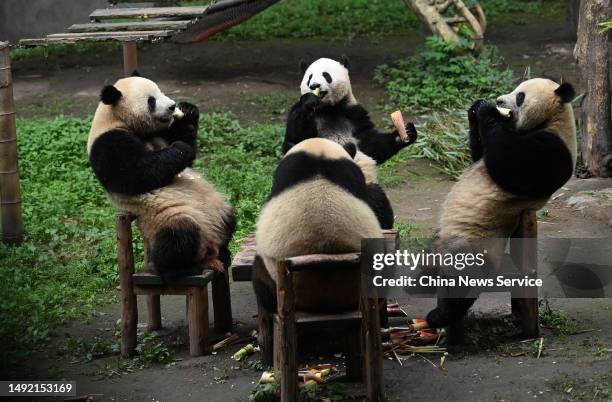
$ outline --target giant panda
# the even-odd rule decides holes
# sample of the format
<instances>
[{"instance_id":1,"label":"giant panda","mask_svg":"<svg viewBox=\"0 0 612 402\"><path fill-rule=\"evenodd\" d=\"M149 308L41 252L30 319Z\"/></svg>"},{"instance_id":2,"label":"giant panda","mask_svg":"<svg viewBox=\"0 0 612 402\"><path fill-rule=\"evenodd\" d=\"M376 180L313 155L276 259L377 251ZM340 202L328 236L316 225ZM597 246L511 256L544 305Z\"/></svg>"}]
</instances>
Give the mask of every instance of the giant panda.
<instances>
[{"instance_id":1,"label":"giant panda","mask_svg":"<svg viewBox=\"0 0 612 402\"><path fill-rule=\"evenodd\" d=\"M349 62L344 56L340 62L327 58L320 58L307 67L301 62L301 69L303 76L300 86L301 98L289 111L283 147L284 154L294 145L307 138L317 137L330 139L342 145L350 142L355 144L360 152L375 160L380 165L405 147L415 142L417 137L417 133L413 123L406 124L408 139L403 141L397 131L387 135L381 134L375 127L370 118L367 110L358 103L352 91L349 73Z\"/></svg>"},{"instance_id":2,"label":"giant panda","mask_svg":"<svg viewBox=\"0 0 612 402\"><path fill-rule=\"evenodd\" d=\"M462 174L445 199L439 223L439 231L432 242L432 252L455 253L474 251L471 246L487 239L508 239L517 227L521 213L526 210L538 210L546 204L552 194L571 178L576 160L577 146L575 122L571 102L574 97L574 90L569 83L558 84L549 79L535 78L523 82L510 93L497 97L496 106L478 99L468 111L470 146L473 165ZM476 299L472 298L459 298L449 299L439 298L437 307L428 314L426 320L433 327L445 327L460 321ZM506 243L497 242L487 256L487 268L497 269L500 265Z\"/></svg>"},{"instance_id":3,"label":"giant panda","mask_svg":"<svg viewBox=\"0 0 612 402\"><path fill-rule=\"evenodd\" d=\"M204 268L222 271L229 262L228 244L235 229L234 211L224 196L216 191L214 187L191 169L196 153L196 137L198 128L199 112L196 106L183 102L177 106L184 115L179 120L176 102L165 96L153 81L139 76L119 79L115 84L105 86L90 129L87 147L91 167L107 193L112 204L135 215L148 247L147 251L150 262L163 279L173 279L201 273Z\"/></svg>"},{"instance_id":4,"label":"giant panda","mask_svg":"<svg viewBox=\"0 0 612 402\"><path fill-rule=\"evenodd\" d=\"M271 193L259 216L256 233L257 256L253 272L253 284L259 307L270 314L276 312L276 261L295 256L313 254L334 254L360 251L362 238L382 238L381 225L368 201L368 190L363 171L352 159L357 149L349 143L345 148L328 139L312 138L303 141L291 148L281 161L275 171ZM318 272L297 272L294 277L294 289L296 308L307 311L341 311L355 306L358 302L359 272Z\"/></svg>"}]
</instances>

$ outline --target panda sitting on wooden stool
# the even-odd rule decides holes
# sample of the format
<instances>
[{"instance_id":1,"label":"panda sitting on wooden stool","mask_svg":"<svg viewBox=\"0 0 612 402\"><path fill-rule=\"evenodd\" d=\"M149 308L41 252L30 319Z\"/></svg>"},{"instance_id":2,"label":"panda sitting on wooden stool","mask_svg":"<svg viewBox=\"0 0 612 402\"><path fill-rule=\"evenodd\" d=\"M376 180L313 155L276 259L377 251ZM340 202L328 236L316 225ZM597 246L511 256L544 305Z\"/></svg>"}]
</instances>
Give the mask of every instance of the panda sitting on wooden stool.
<instances>
[{"instance_id":1,"label":"panda sitting on wooden stool","mask_svg":"<svg viewBox=\"0 0 612 402\"><path fill-rule=\"evenodd\" d=\"M471 250L473 242L510 238L516 229L523 211L541 209L553 194L571 178L576 160L577 148L575 123L571 103L574 97L574 90L569 83L558 84L548 79L536 78L521 83L513 92L497 97L497 107L482 100L476 101L468 111L471 154L474 164L461 175L444 202L438 232L432 244L432 251L439 253L464 253ZM428 314L426 320L433 327L444 327L460 322L476 299L472 298L439 298L437 307ZM488 267L497 268L501 262L505 246L505 242L487 254Z\"/></svg>"},{"instance_id":2,"label":"panda sitting on wooden stool","mask_svg":"<svg viewBox=\"0 0 612 402\"><path fill-rule=\"evenodd\" d=\"M276 288L276 263L282 259L308 254L337 254L361 251L361 239L382 238L381 224L368 201L368 189L364 172L353 160L356 150L351 142L343 147L329 139L313 138L303 141L291 148L279 164L274 175L271 193L259 216L256 233L257 255L253 271L253 284L258 304L260 327L272 325L268 318L277 311ZM304 311L325 312L342 311L356 307L359 299L359 272L329 269L324 271L296 272L294 276L294 291L296 308ZM271 345L265 344L263 360L269 363L271 358ZM271 328L262 328L263 332L270 333ZM264 343L270 339L261 339Z\"/></svg>"},{"instance_id":3,"label":"panda sitting on wooden stool","mask_svg":"<svg viewBox=\"0 0 612 402\"><path fill-rule=\"evenodd\" d=\"M137 216L139 226L150 247L147 251L150 261L163 279L171 279L200 274L207 267L221 272L229 263L230 256L228 246L235 228L234 212L223 195L215 191L214 187L190 168L196 156L196 143L199 115L197 107L188 103L179 104L164 95L154 81L132 75L102 89L100 102L94 117L88 140L88 152L90 163L96 176L106 190L111 201L117 208L127 211Z\"/></svg>"}]
</instances>

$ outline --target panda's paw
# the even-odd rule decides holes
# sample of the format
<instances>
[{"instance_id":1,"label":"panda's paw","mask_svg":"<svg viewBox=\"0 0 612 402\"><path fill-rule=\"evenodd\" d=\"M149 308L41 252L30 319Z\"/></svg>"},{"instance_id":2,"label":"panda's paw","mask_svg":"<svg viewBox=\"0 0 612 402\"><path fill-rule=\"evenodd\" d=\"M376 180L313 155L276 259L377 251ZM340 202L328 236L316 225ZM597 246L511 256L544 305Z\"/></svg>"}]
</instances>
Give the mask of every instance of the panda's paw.
<instances>
[{"instance_id":1,"label":"panda's paw","mask_svg":"<svg viewBox=\"0 0 612 402\"><path fill-rule=\"evenodd\" d=\"M170 145L174 148L179 151L179 154L182 160L185 162L186 166L190 166L194 161L196 156L195 151L191 146L186 143L182 141L175 141Z\"/></svg>"},{"instance_id":2,"label":"panda's paw","mask_svg":"<svg viewBox=\"0 0 612 402\"><path fill-rule=\"evenodd\" d=\"M178 110L179 109L183 112L184 116L181 120L187 123L197 124L199 120L199 109L193 104L186 102L180 102L177 106Z\"/></svg>"},{"instance_id":3,"label":"panda's paw","mask_svg":"<svg viewBox=\"0 0 612 402\"><path fill-rule=\"evenodd\" d=\"M501 120L501 116L495 106L486 102L480 106L477 111L477 117L478 121L483 122L483 121L492 119L497 120Z\"/></svg>"},{"instance_id":4,"label":"panda's paw","mask_svg":"<svg viewBox=\"0 0 612 402\"><path fill-rule=\"evenodd\" d=\"M300 100L300 104L302 108L306 111L311 112L315 110L321 103L321 98L310 92L307 93L301 96Z\"/></svg>"},{"instance_id":5,"label":"panda's paw","mask_svg":"<svg viewBox=\"0 0 612 402\"><path fill-rule=\"evenodd\" d=\"M407 136L406 138L402 138L402 137L396 130L395 135L395 140L399 148L403 148L412 144L417 140L418 136L416 128L412 122L410 122L405 125L405 129Z\"/></svg>"},{"instance_id":6,"label":"panda's paw","mask_svg":"<svg viewBox=\"0 0 612 402\"><path fill-rule=\"evenodd\" d=\"M478 112L480 108L488 104L487 103L486 101L482 99L478 99L480 100L475 101L472 105L468 110L468 119L471 121L475 121L477 120Z\"/></svg>"}]
</instances>

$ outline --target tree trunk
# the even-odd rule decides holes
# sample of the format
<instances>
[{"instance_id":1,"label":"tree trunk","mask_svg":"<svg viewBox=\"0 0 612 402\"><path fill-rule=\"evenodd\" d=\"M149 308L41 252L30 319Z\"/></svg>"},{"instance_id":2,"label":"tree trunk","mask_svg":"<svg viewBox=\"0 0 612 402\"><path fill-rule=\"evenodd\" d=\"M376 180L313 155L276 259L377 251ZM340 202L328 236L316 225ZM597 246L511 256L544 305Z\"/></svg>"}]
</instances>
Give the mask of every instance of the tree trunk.
<instances>
[{"instance_id":1,"label":"tree trunk","mask_svg":"<svg viewBox=\"0 0 612 402\"><path fill-rule=\"evenodd\" d=\"M574 56L578 64L585 94L582 105L582 142L581 146L583 162L590 173L596 176L605 177L612 177L612 131L611 108L611 93L609 71L608 32L602 33L599 24L609 19L609 12L610 0L582 0L580 6L580 13L576 46L574 50Z\"/></svg>"},{"instance_id":2,"label":"tree trunk","mask_svg":"<svg viewBox=\"0 0 612 402\"><path fill-rule=\"evenodd\" d=\"M567 33L570 38L575 40L577 35L577 31L578 23L580 8L580 0L566 0L566 29Z\"/></svg>"}]
</instances>

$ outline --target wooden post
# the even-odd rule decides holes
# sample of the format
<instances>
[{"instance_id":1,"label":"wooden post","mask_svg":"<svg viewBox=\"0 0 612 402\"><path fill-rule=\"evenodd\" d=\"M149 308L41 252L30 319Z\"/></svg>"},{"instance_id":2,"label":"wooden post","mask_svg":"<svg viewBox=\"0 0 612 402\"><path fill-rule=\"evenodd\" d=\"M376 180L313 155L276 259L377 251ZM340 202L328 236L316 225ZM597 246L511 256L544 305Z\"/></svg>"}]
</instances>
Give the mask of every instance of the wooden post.
<instances>
[{"instance_id":1,"label":"wooden post","mask_svg":"<svg viewBox=\"0 0 612 402\"><path fill-rule=\"evenodd\" d=\"M535 211L526 211L521 215L519 226L512 237L519 239L511 247L510 251L513 261L518 264L522 274L533 276L537 276L537 267L538 263L537 248L537 219ZM522 297L512 298L511 302L513 313L517 314L520 318L523 334L526 339L535 338L539 336L538 298L528 298L519 294Z\"/></svg>"},{"instance_id":2,"label":"wooden post","mask_svg":"<svg viewBox=\"0 0 612 402\"><path fill-rule=\"evenodd\" d=\"M136 41L130 41L128 42L123 42L123 58L124 76L127 77L131 76L138 67L138 50Z\"/></svg>"},{"instance_id":3,"label":"wooden post","mask_svg":"<svg viewBox=\"0 0 612 402\"><path fill-rule=\"evenodd\" d=\"M215 273L212 283L212 296L214 320L214 327L215 331L221 333L230 332L232 329L232 314L229 281L228 265L223 273Z\"/></svg>"},{"instance_id":4,"label":"wooden post","mask_svg":"<svg viewBox=\"0 0 612 402\"><path fill-rule=\"evenodd\" d=\"M121 352L122 357L131 357L135 350L137 338L137 328L138 318L137 301L133 285L134 262L131 225L132 221L131 216L124 213L119 213L116 218L118 249L119 273L121 296L122 313Z\"/></svg>"},{"instance_id":5,"label":"wooden post","mask_svg":"<svg viewBox=\"0 0 612 402\"><path fill-rule=\"evenodd\" d=\"M297 338L295 316L295 308L293 290L293 283L292 272L288 270L284 262L277 263L277 291L280 344L280 361L281 383L281 402L293 402L298 400L298 385L296 356L297 352Z\"/></svg>"},{"instance_id":6,"label":"wooden post","mask_svg":"<svg viewBox=\"0 0 612 402\"><path fill-rule=\"evenodd\" d=\"M608 32L602 32L600 24L610 19L610 0L582 0L580 6L580 13L578 26L577 41L574 51L574 56L579 67L585 91L585 97L582 104L582 156L584 164L591 174L601 177L612 177L612 136L611 99L612 95L609 75L610 67L610 59L608 49Z\"/></svg>"},{"instance_id":7,"label":"wooden post","mask_svg":"<svg viewBox=\"0 0 612 402\"><path fill-rule=\"evenodd\" d=\"M258 305L258 313L257 317L258 325L258 341L260 345L262 355L261 358L262 362L265 366L269 366L273 365L273 330L273 316L266 310L262 306Z\"/></svg>"},{"instance_id":8,"label":"wooden post","mask_svg":"<svg viewBox=\"0 0 612 402\"><path fill-rule=\"evenodd\" d=\"M160 295L147 295L148 326L148 331L153 331L158 330L162 328L161 311L160 299ZM149 260L148 256L149 252L149 243L147 239L143 239L144 245L144 266L146 270L152 268L149 264Z\"/></svg>"},{"instance_id":9,"label":"wooden post","mask_svg":"<svg viewBox=\"0 0 612 402\"><path fill-rule=\"evenodd\" d=\"M147 298L148 322L148 330L151 331L158 330L162 328L161 310L160 299L160 295L148 295Z\"/></svg>"},{"instance_id":10,"label":"wooden post","mask_svg":"<svg viewBox=\"0 0 612 402\"><path fill-rule=\"evenodd\" d=\"M9 42L0 42L0 225L2 229L2 240L9 244L20 244L23 238L23 229L21 213L21 202L17 156L16 131L16 124L9 50Z\"/></svg>"},{"instance_id":11,"label":"wooden post","mask_svg":"<svg viewBox=\"0 0 612 402\"><path fill-rule=\"evenodd\" d=\"M346 328L345 332L346 376L348 381L353 381L357 382L363 380L363 366L364 360L362 350L362 338L361 334L362 332L360 327L350 326L350 328Z\"/></svg>"},{"instance_id":12,"label":"wooden post","mask_svg":"<svg viewBox=\"0 0 612 402\"><path fill-rule=\"evenodd\" d=\"M208 327L209 323L208 316L208 297L207 286L189 287L187 296L189 305L188 316L190 355L196 357L210 352L211 346L208 337Z\"/></svg>"},{"instance_id":13,"label":"wooden post","mask_svg":"<svg viewBox=\"0 0 612 402\"><path fill-rule=\"evenodd\" d=\"M362 329L365 342L365 364L367 395L368 402L377 402L384 401L383 368L383 357L379 316L378 305L378 299L363 297L360 302L363 318Z\"/></svg>"}]
</instances>

